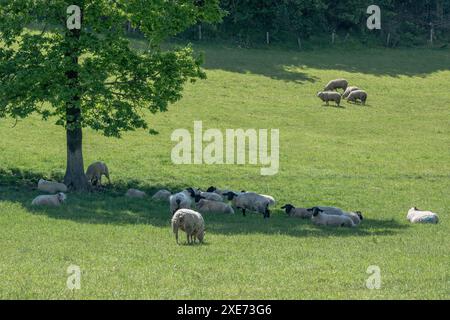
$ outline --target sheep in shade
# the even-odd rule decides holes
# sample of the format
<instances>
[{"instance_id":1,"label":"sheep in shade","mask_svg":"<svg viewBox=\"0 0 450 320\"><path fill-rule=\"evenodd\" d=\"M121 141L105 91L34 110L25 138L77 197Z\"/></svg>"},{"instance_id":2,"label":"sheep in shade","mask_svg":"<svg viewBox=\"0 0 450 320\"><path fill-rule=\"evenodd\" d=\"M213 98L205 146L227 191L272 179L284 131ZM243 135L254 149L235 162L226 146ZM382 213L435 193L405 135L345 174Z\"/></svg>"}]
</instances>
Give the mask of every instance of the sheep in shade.
<instances>
[{"instance_id":1,"label":"sheep in shade","mask_svg":"<svg viewBox=\"0 0 450 320\"><path fill-rule=\"evenodd\" d=\"M94 162L88 167L86 172L86 176L91 185L97 185L101 186L101 179L103 175L107 178L109 183L111 183L109 174L109 170L107 166L104 162Z\"/></svg>"},{"instance_id":2,"label":"sheep in shade","mask_svg":"<svg viewBox=\"0 0 450 320\"><path fill-rule=\"evenodd\" d=\"M49 193L54 194L58 192L67 192L67 187L64 183L60 183L52 181L48 181L41 178L38 182L38 190L41 191Z\"/></svg>"},{"instance_id":3,"label":"sheep in shade","mask_svg":"<svg viewBox=\"0 0 450 320\"><path fill-rule=\"evenodd\" d=\"M215 213L230 214L234 214L234 212L233 208L229 205L223 202L213 201L212 200L200 199L196 205L197 209L200 213Z\"/></svg>"},{"instance_id":4,"label":"sheep in shade","mask_svg":"<svg viewBox=\"0 0 450 320\"><path fill-rule=\"evenodd\" d=\"M284 209L287 215L291 217L301 218L305 219L306 218L310 219L312 216L312 212L308 211L308 209L304 208L297 208L294 206L290 204L287 204L280 208L283 209Z\"/></svg>"},{"instance_id":5,"label":"sheep in shade","mask_svg":"<svg viewBox=\"0 0 450 320\"><path fill-rule=\"evenodd\" d=\"M246 214L246 210L257 212L263 214L264 218L270 218L270 212L269 207L271 202L268 198L253 192L247 192L238 194L233 192L229 192L225 194L230 201L234 200L234 204L236 208L242 210L244 217Z\"/></svg>"},{"instance_id":6,"label":"sheep in shade","mask_svg":"<svg viewBox=\"0 0 450 320\"><path fill-rule=\"evenodd\" d=\"M322 213L325 212L317 207L314 207L312 212L313 212L311 220L316 225L323 226L346 227L355 227L355 226L351 218L345 215L331 215Z\"/></svg>"},{"instance_id":7,"label":"sheep in shade","mask_svg":"<svg viewBox=\"0 0 450 320\"><path fill-rule=\"evenodd\" d=\"M158 201L169 201L170 195L171 197L171 192L167 190L163 189L162 189L158 191L152 196L152 198L153 200Z\"/></svg>"},{"instance_id":8,"label":"sheep in shade","mask_svg":"<svg viewBox=\"0 0 450 320\"><path fill-rule=\"evenodd\" d=\"M32 201L32 205L35 206L59 206L65 201L67 197L64 193L60 192L60 193L53 195L42 195L37 197Z\"/></svg>"},{"instance_id":9,"label":"sheep in shade","mask_svg":"<svg viewBox=\"0 0 450 320\"><path fill-rule=\"evenodd\" d=\"M146 197L146 193L143 191L136 189L131 188L130 190L129 188L125 195L126 197L133 198L142 198Z\"/></svg>"}]
</instances>

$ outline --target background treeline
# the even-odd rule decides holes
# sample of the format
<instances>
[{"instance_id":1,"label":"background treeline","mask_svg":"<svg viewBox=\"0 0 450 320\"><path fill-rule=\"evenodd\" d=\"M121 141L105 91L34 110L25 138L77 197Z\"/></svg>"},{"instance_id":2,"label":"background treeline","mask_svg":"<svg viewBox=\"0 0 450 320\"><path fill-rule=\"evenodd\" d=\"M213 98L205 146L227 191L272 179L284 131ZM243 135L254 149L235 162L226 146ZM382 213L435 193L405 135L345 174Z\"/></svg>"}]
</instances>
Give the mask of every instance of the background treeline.
<instances>
[{"instance_id":1,"label":"background treeline","mask_svg":"<svg viewBox=\"0 0 450 320\"><path fill-rule=\"evenodd\" d=\"M243 46L255 46L269 43L293 45L303 47L309 44L330 44L334 38L335 43L352 42L379 44L392 47L399 46L418 46L428 44L432 38L434 45L444 45L450 38L450 0L298 0L221 0L221 7L226 13L222 23L214 25L203 24L190 29L179 36L193 40L210 40L214 39L229 40ZM380 6L382 15L382 29L370 31L366 26L368 6L374 4Z\"/></svg>"}]
</instances>

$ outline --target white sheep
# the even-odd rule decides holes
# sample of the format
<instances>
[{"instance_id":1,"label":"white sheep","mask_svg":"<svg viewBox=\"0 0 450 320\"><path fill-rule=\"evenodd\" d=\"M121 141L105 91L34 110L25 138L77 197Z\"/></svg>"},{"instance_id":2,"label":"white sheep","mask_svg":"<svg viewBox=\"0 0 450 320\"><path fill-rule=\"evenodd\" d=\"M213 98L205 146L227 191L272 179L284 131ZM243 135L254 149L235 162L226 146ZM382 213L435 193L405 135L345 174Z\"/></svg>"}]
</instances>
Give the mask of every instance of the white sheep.
<instances>
[{"instance_id":1,"label":"white sheep","mask_svg":"<svg viewBox=\"0 0 450 320\"><path fill-rule=\"evenodd\" d=\"M160 189L162 190L157 191L152 197L153 200L158 201L169 201L170 195L171 197L171 192L165 189Z\"/></svg>"},{"instance_id":2,"label":"white sheep","mask_svg":"<svg viewBox=\"0 0 450 320\"><path fill-rule=\"evenodd\" d=\"M146 193L143 191L136 189L131 188L126 192L125 196L131 198L142 198L146 197Z\"/></svg>"},{"instance_id":3,"label":"white sheep","mask_svg":"<svg viewBox=\"0 0 450 320\"><path fill-rule=\"evenodd\" d=\"M61 192L67 192L67 187L64 183L60 183L52 181L48 181L41 178L38 182L38 190L41 191L54 194L54 193Z\"/></svg>"},{"instance_id":4,"label":"white sheep","mask_svg":"<svg viewBox=\"0 0 450 320\"><path fill-rule=\"evenodd\" d=\"M357 91L352 91L349 95L347 99L347 102L353 102L356 104L359 99L363 105L365 105L367 98L367 94L365 91L361 90L355 90Z\"/></svg>"},{"instance_id":5,"label":"white sheep","mask_svg":"<svg viewBox=\"0 0 450 320\"><path fill-rule=\"evenodd\" d=\"M185 232L187 236L187 240L188 244L195 243L197 238L201 244L203 242L205 230L205 224L202 215L198 212L188 209L181 209L176 211L171 220L172 229L175 235L177 244L178 244L178 230L180 229Z\"/></svg>"},{"instance_id":6,"label":"white sheep","mask_svg":"<svg viewBox=\"0 0 450 320\"><path fill-rule=\"evenodd\" d=\"M342 96L343 99L346 99L349 95L352 92L357 90L361 90L358 87L354 86L349 86L351 87L347 87L347 88Z\"/></svg>"},{"instance_id":7,"label":"white sheep","mask_svg":"<svg viewBox=\"0 0 450 320\"><path fill-rule=\"evenodd\" d=\"M412 208L408 210L407 219L408 220L412 223L432 223L436 224L439 222L439 218L437 214L430 211L424 211L419 209L415 207Z\"/></svg>"},{"instance_id":8,"label":"white sheep","mask_svg":"<svg viewBox=\"0 0 450 320\"><path fill-rule=\"evenodd\" d=\"M331 91L335 90L339 88L340 89L346 90L348 86L348 81L344 79L337 79L331 81L325 86L324 91Z\"/></svg>"},{"instance_id":9,"label":"white sheep","mask_svg":"<svg viewBox=\"0 0 450 320\"><path fill-rule=\"evenodd\" d=\"M363 216L361 212L359 211L355 211L357 212L351 212L345 213L345 216L348 216L353 222L355 226L357 226L362 222L363 218Z\"/></svg>"},{"instance_id":10,"label":"white sheep","mask_svg":"<svg viewBox=\"0 0 450 320\"><path fill-rule=\"evenodd\" d=\"M195 202L198 202L201 198L214 201L218 201L222 202L224 200L223 197L223 196L213 192L206 192L199 190L201 189L196 189L191 187L186 189L190 193L191 197L195 199Z\"/></svg>"},{"instance_id":11,"label":"white sheep","mask_svg":"<svg viewBox=\"0 0 450 320\"><path fill-rule=\"evenodd\" d=\"M188 190L184 190L182 191L177 193L170 196L169 199L170 207L170 211L172 215L178 210L183 208L186 209L190 209L192 204L192 199L191 194Z\"/></svg>"},{"instance_id":12,"label":"white sheep","mask_svg":"<svg viewBox=\"0 0 450 320\"><path fill-rule=\"evenodd\" d=\"M198 211L202 213L217 213L230 214L234 214L234 212L233 208L229 205L223 202L213 201L204 199L200 199L196 206Z\"/></svg>"},{"instance_id":13,"label":"white sheep","mask_svg":"<svg viewBox=\"0 0 450 320\"><path fill-rule=\"evenodd\" d=\"M308 209L304 208L297 208L294 206L290 204L287 204L280 208L283 209L284 209L287 215L291 217L304 218L308 218L308 219L312 217L312 212L308 211Z\"/></svg>"},{"instance_id":14,"label":"white sheep","mask_svg":"<svg viewBox=\"0 0 450 320\"><path fill-rule=\"evenodd\" d=\"M327 92L318 92L317 95L322 101L326 102L326 105L329 105L329 101L334 101L338 107L339 105L340 107L341 98L341 94L337 92L329 91L325 91Z\"/></svg>"},{"instance_id":15,"label":"white sheep","mask_svg":"<svg viewBox=\"0 0 450 320\"><path fill-rule=\"evenodd\" d=\"M86 172L86 176L91 185L97 185L101 186L101 179L103 175L107 177L109 183L111 183L109 174L109 170L107 166L104 162L94 162L88 167Z\"/></svg>"},{"instance_id":16,"label":"white sheep","mask_svg":"<svg viewBox=\"0 0 450 320\"><path fill-rule=\"evenodd\" d=\"M244 217L246 214L246 210L257 212L263 214L264 218L270 218L270 212L269 208L270 204L270 200L263 196L253 192L246 192L238 194L233 192L228 192L226 195L229 201L233 201L234 199L234 204L236 208L242 210Z\"/></svg>"},{"instance_id":17,"label":"white sheep","mask_svg":"<svg viewBox=\"0 0 450 320\"><path fill-rule=\"evenodd\" d=\"M319 225L329 226L342 227L355 227L355 225L350 217L349 217L345 215L338 215L324 214L322 210L317 207L313 207L313 213L311 219L314 224Z\"/></svg>"},{"instance_id":18,"label":"white sheep","mask_svg":"<svg viewBox=\"0 0 450 320\"><path fill-rule=\"evenodd\" d=\"M329 215L346 216L350 218L353 222L355 226L360 224L363 219L363 214L359 211L351 212L347 212L340 208L335 207L323 206L318 206L319 209L322 210L322 214ZM314 208L310 208L309 207L308 212L312 213Z\"/></svg>"},{"instance_id":19,"label":"white sheep","mask_svg":"<svg viewBox=\"0 0 450 320\"><path fill-rule=\"evenodd\" d=\"M32 205L35 206L59 206L65 201L67 197L64 193L60 192L60 193L53 195L42 195L37 197L32 201Z\"/></svg>"}]
</instances>

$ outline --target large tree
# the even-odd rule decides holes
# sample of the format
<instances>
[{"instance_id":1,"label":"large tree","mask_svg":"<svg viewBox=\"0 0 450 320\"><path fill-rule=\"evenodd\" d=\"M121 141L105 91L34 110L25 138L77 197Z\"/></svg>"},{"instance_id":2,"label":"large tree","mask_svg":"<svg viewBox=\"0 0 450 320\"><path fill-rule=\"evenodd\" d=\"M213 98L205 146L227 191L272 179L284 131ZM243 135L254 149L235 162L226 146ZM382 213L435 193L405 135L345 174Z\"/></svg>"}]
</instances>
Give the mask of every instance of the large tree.
<instances>
[{"instance_id":1,"label":"large tree","mask_svg":"<svg viewBox=\"0 0 450 320\"><path fill-rule=\"evenodd\" d=\"M145 111L155 112L167 110L168 104L180 100L183 86L188 81L206 77L200 66L202 60L195 56L190 47L162 51L160 45L164 40L202 21L214 22L222 18L217 0L0 0L0 117L9 116L16 119L24 118L33 113L41 115L44 120L55 119L56 123L65 127L67 142L67 166L64 181L72 190L86 190L88 186L84 172L82 149L82 129L87 126L108 136L120 136L120 132L142 128L154 132L147 125ZM129 23L141 33L146 41L146 47L138 51L132 48L124 26ZM76 25L77 21L81 22L80 29ZM80 19L76 16L80 8Z\"/></svg>"}]
</instances>

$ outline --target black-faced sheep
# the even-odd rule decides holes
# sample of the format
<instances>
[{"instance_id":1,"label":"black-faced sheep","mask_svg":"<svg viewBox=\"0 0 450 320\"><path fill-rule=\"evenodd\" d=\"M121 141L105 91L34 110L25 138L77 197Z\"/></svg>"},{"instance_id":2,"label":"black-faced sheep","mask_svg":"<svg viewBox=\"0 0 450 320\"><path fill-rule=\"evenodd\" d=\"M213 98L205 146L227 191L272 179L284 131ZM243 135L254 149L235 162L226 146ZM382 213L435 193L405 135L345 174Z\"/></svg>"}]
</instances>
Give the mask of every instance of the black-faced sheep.
<instances>
[{"instance_id":1,"label":"black-faced sheep","mask_svg":"<svg viewBox=\"0 0 450 320\"><path fill-rule=\"evenodd\" d=\"M184 190L182 191L172 195L169 197L170 207L170 211L172 215L178 210L183 208L188 209L190 209L192 204L192 199L191 194L188 190Z\"/></svg>"},{"instance_id":2,"label":"black-faced sheep","mask_svg":"<svg viewBox=\"0 0 450 320\"><path fill-rule=\"evenodd\" d=\"M107 178L109 183L111 183L109 174L109 170L107 166L104 162L94 162L88 167L86 172L86 176L88 180L93 186L97 185L101 186L101 179L103 175Z\"/></svg>"},{"instance_id":3,"label":"black-faced sheep","mask_svg":"<svg viewBox=\"0 0 450 320\"><path fill-rule=\"evenodd\" d=\"M357 103L357 102L359 99L364 106L367 100L367 94L365 91L361 90L357 90L352 92L351 92L348 97L347 101Z\"/></svg>"},{"instance_id":4,"label":"black-faced sheep","mask_svg":"<svg viewBox=\"0 0 450 320\"><path fill-rule=\"evenodd\" d=\"M205 230L205 224L202 215L198 212L188 209L181 209L176 211L171 220L172 229L175 235L177 244L178 244L178 230L180 229L185 232L187 236L187 240L188 244L195 243L197 238L201 244L203 242Z\"/></svg>"},{"instance_id":5,"label":"black-faced sheep","mask_svg":"<svg viewBox=\"0 0 450 320\"><path fill-rule=\"evenodd\" d=\"M32 201L32 205L35 206L59 206L65 201L67 197L64 193L60 192L60 193L53 195L42 195L37 197Z\"/></svg>"},{"instance_id":6,"label":"black-faced sheep","mask_svg":"<svg viewBox=\"0 0 450 320\"><path fill-rule=\"evenodd\" d=\"M64 183L60 183L51 181L43 180L45 179L40 179L38 182L38 190L41 191L54 194L54 193L61 192L67 192L67 187Z\"/></svg>"},{"instance_id":7,"label":"black-faced sheep","mask_svg":"<svg viewBox=\"0 0 450 320\"><path fill-rule=\"evenodd\" d=\"M270 212L269 208L270 204L270 200L263 196L256 193L251 192L247 192L238 194L233 192L229 192L224 194L230 201L234 201L233 203L237 209L241 209L244 217L246 214L246 210L257 212L263 214L264 218L270 218Z\"/></svg>"},{"instance_id":8,"label":"black-faced sheep","mask_svg":"<svg viewBox=\"0 0 450 320\"><path fill-rule=\"evenodd\" d=\"M351 218L345 215L334 215L324 214L322 210L317 207L314 207L313 210L312 218L311 219L314 224L319 225L327 226L342 227L355 227L355 226Z\"/></svg>"},{"instance_id":9,"label":"black-faced sheep","mask_svg":"<svg viewBox=\"0 0 450 320\"><path fill-rule=\"evenodd\" d=\"M346 90L348 86L348 81L344 79L337 79L331 81L325 86L324 91L332 91L338 89Z\"/></svg>"},{"instance_id":10,"label":"black-faced sheep","mask_svg":"<svg viewBox=\"0 0 450 320\"><path fill-rule=\"evenodd\" d=\"M411 222L412 223L429 223L436 224L439 222L439 218L437 214L430 211L424 211L419 209L415 207L414 207L410 209L409 210L407 214L407 220Z\"/></svg>"},{"instance_id":11,"label":"black-faced sheep","mask_svg":"<svg viewBox=\"0 0 450 320\"><path fill-rule=\"evenodd\" d=\"M318 92L317 95L322 101L326 102L326 105L329 105L329 101L334 101L338 107L339 105L340 107L341 98L341 94L337 92L327 91L329 92Z\"/></svg>"},{"instance_id":12,"label":"black-faced sheep","mask_svg":"<svg viewBox=\"0 0 450 320\"><path fill-rule=\"evenodd\" d=\"M305 219L306 218L310 219L312 216L312 212L308 211L308 209L306 208L297 208L290 204L287 204L280 208L283 209L284 209L287 215L291 217L301 218Z\"/></svg>"}]
</instances>

